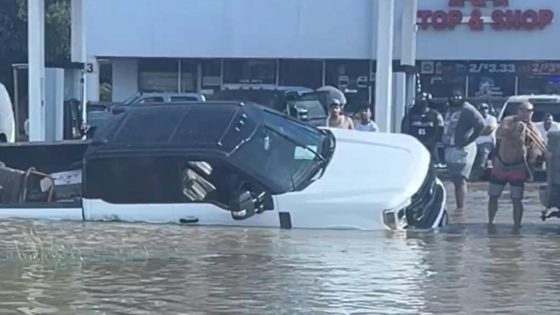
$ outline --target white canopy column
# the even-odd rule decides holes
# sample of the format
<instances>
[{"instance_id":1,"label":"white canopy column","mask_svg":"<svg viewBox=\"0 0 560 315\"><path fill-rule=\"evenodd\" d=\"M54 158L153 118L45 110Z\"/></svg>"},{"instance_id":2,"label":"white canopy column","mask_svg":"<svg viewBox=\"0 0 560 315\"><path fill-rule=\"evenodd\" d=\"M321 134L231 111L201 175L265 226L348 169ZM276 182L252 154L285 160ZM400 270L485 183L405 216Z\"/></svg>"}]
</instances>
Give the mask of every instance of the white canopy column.
<instances>
[{"instance_id":1,"label":"white canopy column","mask_svg":"<svg viewBox=\"0 0 560 315\"><path fill-rule=\"evenodd\" d=\"M392 95L393 91L392 87L393 71L392 66L393 48L394 26L394 0L377 0L377 30L377 41L375 91L375 120L382 132L392 132L392 112L393 104Z\"/></svg>"},{"instance_id":2,"label":"white canopy column","mask_svg":"<svg viewBox=\"0 0 560 315\"><path fill-rule=\"evenodd\" d=\"M404 66L415 68L416 60L417 4L417 0L407 0L403 2L400 41L401 53L400 64ZM401 123L407 107L412 103L416 94L416 74L408 69L408 71L395 74L395 85L396 99L394 103L395 107L393 112L394 114L394 122L393 131L400 132Z\"/></svg>"},{"instance_id":3,"label":"white canopy column","mask_svg":"<svg viewBox=\"0 0 560 315\"><path fill-rule=\"evenodd\" d=\"M46 134L45 117L45 42L44 38L45 34L45 5L44 0L28 0L28 74L29 96L28 106L29 122L29 141L45 141Z\"/></svg>"},{"instance_id":4,"label":"white canopy column","mask_svg":"<svg viewBox=\"0 0 560 315\"><path fill-rule=\"evenodd\" d=\"M92 86L95 81L92 74L97 73L96 63L92 62L88 62L86 34L86 16L85 12L86 6L85 0L71 0L71 61L85 64L82 73L82 106L83 110L82 117L86 122L87 106L87 101L91 99L92 95L95 95L97 86Z\"/></svg>"}]
</instances>

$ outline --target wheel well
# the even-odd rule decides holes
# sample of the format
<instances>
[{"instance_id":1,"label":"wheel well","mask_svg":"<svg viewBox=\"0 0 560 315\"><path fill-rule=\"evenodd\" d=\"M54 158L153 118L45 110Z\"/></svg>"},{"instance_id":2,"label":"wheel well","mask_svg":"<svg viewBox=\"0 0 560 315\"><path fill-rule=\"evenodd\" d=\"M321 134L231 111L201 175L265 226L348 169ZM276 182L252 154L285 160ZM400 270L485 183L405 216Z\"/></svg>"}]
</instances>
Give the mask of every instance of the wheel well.
<instances>
[{"instance_id":1,"label":"wheel well","mask_svg":"<svg viewBox=\"0 0 560 315\"><path fill-rule=\"evenodd\" d=\"M6 143L8 142L7 137L4 133L1 133L0 136L0 143Z\"/></svg>"}]
</instances>

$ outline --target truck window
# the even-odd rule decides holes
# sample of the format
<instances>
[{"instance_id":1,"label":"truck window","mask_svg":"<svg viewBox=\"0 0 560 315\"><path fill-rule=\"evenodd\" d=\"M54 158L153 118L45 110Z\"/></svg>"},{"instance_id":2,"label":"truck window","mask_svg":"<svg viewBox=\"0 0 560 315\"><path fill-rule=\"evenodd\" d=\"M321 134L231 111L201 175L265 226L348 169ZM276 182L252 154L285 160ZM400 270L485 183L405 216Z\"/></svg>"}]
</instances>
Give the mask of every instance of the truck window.
<instances>
[{"instance_id":1,"label":"truck window","mask_svg":"<svg viewBox=\"0 0 560 315\"><path fill-rule=\"evenodd\" d=\"M143 98L137 102L140 104L149 103L161 102L165 102L164 101L163 97L157 97L153 96L155 97L147 97Z\"/></svg>"},{"instance_id":2,"label":"truck window","mask_svg":"<svg viewBox=\"0 0 560 315\"><path fill-rule=\"evenodd\" d=\"M259 193L263 191L262 187L241 173L224 162L213 160L188 159L177 156L157 157L144 156L140 157L128 157L106 158L89 161L86 170L87 179L85 183L84 198L100 199L113 204L137 204L141 203L156 204L195 203L212 203L226 210L230 210L230 203L243 188ZM272 200L269 196L265 204L265 209L273 209Z\"/></svg>"},{"instance_id":3,"label":"truck window","mask_svg":"<svg viewBox=\"0 0 560 315\"><path fill-rule=\"evenodd\" d=\"M200 99L194 96L174 96L176 97L171 97L171 102L193 102L200 101Z\"/></svg>"}]
</instances>

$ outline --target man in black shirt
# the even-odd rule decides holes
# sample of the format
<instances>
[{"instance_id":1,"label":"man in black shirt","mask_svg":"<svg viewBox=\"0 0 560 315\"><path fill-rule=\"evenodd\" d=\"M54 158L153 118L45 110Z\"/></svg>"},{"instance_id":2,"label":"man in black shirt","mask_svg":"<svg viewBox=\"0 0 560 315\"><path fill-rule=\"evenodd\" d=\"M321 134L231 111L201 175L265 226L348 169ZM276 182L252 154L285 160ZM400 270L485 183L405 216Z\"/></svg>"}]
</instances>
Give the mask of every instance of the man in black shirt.
<instances>
[{"instance_id":1,"label":"man in black shirt","mask_svg":"<svg viewBox=\"0 0 560 315\"><path fill-rule=\"evenodd\" d=\"M431 96L427 93L422 93L416 97L414 105L405 116L402 123L402 132L418 139L428 149L432 156L432 160L434 164L439 161L437 151L437 144L441 137L444 125L443 118L441 114L429 106Z\"/></svg>"}]
</instances>

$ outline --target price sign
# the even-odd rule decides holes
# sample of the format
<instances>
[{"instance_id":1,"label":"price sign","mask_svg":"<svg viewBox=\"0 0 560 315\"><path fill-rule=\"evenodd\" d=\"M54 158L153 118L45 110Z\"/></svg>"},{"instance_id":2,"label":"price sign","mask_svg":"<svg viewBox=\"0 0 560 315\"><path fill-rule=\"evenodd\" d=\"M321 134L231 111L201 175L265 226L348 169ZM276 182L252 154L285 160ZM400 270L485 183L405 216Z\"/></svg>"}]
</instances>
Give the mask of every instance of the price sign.
<instances>
[{"instance_id":1,"label":"price sign","mask_svg":"<svg viewBox=\"0 0 560 315\"><path fill-rule=\"evenodd\" d=\"M517 68L515 63L488 62L476 62L474 63L469 63L468 72L472 74L487 73L496 73L511 74L516 73Z\"/></svg>"}]
</instances>

